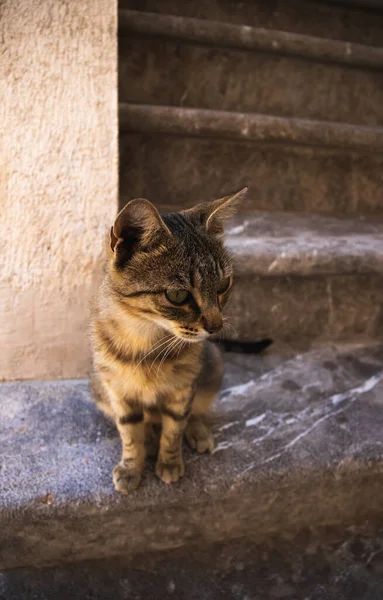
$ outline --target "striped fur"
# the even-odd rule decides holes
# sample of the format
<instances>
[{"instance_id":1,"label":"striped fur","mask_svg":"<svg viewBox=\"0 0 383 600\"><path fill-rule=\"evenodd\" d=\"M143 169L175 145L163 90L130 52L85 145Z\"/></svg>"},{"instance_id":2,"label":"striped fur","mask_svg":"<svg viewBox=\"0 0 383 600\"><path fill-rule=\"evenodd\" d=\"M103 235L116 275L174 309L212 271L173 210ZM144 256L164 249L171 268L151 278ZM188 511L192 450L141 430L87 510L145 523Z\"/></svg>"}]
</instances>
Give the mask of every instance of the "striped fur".
<instances>
[{"instance_id":1,"label":"striped fur","mask_svg":"<svg viewBox=\"0 0 383 600\"><path fill-rule=\"evenodd\" d=\"M146 453L152 454L159 444L156 473L166 483L174 482L183 476L182 443L184 435L192 447L199 452L213 451L213 442L206 416L221 384L223 369L219 350L207 340L211 332L222 328L222 310L228 298L232 277L232 262L222 243L222 222L245 190L237 194L181 212L160 216L154 206L144 199L133 200L119 213L112 229L109 256L105 277L95 302L92 324L93 367L92 386L94 397L100 408L115 421L122 440L122 458L112 474L116 491L128 493L139 485ZM178 305L169 299L182 290L187 299ZM155 422L162 425L159 442L155 437Z\"/></svg>"}]
</instances>

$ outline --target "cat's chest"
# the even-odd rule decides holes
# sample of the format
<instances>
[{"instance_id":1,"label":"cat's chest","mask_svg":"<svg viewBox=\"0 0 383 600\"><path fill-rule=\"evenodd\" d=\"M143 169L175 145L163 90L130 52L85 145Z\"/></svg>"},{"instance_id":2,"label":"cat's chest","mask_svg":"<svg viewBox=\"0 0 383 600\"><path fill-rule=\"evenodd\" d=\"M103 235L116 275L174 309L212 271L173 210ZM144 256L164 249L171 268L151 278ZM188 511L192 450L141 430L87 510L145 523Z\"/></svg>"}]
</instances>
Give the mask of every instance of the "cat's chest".
<instances>
[{"instance_id":1,"label":"cat's chest","mask_svg":"<svg viewBox=\"0 0 383 600\"><path fill-rule=\"evenodd\" d=\"M133 398L139 400L145 404L151 405L156 404L158 398L166 395L170 395L178 389L187 388L191 386L197 374L197 369L190 365L181 364L169 361L161 365L152 364L126 365L119 369L118 378L118 387L125 398Z\"/></svg>"},{"instance_id":2,"label":"cat's chest","mask_svg":"<svg viewBox=\"0 0 383 600\"><path fill-rule=\"evenodd\" d=\"M187 392L193 385L200 372L201 366L199 358L199 349L193 347L192 352L184 355L181 359L154 362L144 361L140 364L132 364L120 365L120 367L115 375L114 383L119 389L119 396L129 399L136 399L148 405L155 405L159 397L170 396L181 391Z\"/></svg>"},{"instance_id":3,"label":"cat's chest","mask_svg":"<svg viewBox=\"0 0 383 600\"><path fill-rule=\"evenodd\" d=\"M145 365L126 366L122 375L122 384L126 392L130 393L136 398L146 403L154 403L158 395L163 393L166 389L170 389L174 386L173 379L173 366L170 364L165 364L160 369L155 366L152 367Z\"/></svg>"}]
</instances>

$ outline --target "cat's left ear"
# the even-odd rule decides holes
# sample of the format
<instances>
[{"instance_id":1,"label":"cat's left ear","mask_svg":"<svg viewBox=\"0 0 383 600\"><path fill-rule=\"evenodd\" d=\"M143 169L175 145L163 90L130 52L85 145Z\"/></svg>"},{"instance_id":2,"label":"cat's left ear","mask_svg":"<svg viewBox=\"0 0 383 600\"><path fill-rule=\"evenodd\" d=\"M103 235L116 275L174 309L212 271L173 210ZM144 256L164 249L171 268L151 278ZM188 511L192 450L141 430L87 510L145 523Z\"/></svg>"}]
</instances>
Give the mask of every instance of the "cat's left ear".
<instances>
[{"instance_id":1,"label":"cat's left ear","mask_svg":"<svg viewBox=\"0 0 383 600\"><path fill-rule=\"evenodd\" d=\"M118 214L110 233L110 238L111 248L114 252L118 250L130 255L141 246L149 246L162 236L171 234L154 205L146 199L139 198L128 202L124 208Z\"/></svg>"},{"instance_id":2,"label":"cat's left ear","mask_svg":"<svg viewBox=\"0 0 383 600\"><path fill-rule=\"evenodd\" d=\"M248 189L246 186L244 188L235 193L218 199L209 203L204 203L184 212L195 218L196 216L200 223L205 229L208 234L213 235L221 235L224 230L224 221L235 213L238 204L244 197Z\"/></svg>"}]
</instances>

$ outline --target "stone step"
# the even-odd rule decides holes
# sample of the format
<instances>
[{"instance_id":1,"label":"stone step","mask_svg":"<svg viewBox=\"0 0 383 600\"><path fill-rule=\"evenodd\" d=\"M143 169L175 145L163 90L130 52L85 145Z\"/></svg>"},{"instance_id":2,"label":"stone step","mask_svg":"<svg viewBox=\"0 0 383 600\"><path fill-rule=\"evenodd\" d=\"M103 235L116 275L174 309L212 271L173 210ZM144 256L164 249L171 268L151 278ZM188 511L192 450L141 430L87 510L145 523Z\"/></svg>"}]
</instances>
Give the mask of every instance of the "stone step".
<instances>
[{"instance_id":1,"label":"stone step","mask_svg":"<svg viewBox=\"0 0 383 600\"><path fill-rule=\"evenodd\" d=\"M221 542L243 538L258 543L276 536L323 526L356 526L365 521L383 518L383 455L383 375L382 346L372 344L363 346L330 346L299 354L289 348L275 348L262 356L231 355L227 358L224 386L216 407L215 450L211 456L195 455L185 448L186 477L178 484L168 487L154 477L154 463L148 462L142 485L132 496L121 497L112 490L111 471L120 457L120 443L115 430L94 407L86 381L4 383L0 387L1 448L0 507L0 569L40 566L123 555L128 562L141 555L178 549L190 550L202 542L206 551Z\"/></svg>"},{"instance_id":2,"label":"stone step","mask_svg":"<svg viewBox=\"0 0 383 600\"><path fill-rule=\"evenodd\" d=\"M232 330L226 332L243 340L251 340L266 337L285 341L299 347L305 347L313 343L332 341L355 341L373 337L382 338L383 274L383 222L361 220L339 219L309 215L254 212L247 216L242 214L228 230L227 245L235 257L236 265L236 284L233 289L227 311Z\"/></svg>"},{"instance_id":3,"label":"stone step","mask_svg":"<svg viewBox=\"0 0 383 600\"><path fill-rule=\"evenodd\" d=\"M215 198L247 185L251 188L244 209L309 211L321 213L376 213L383 209L383 153L383 128L377 128L231 112L139 105L122 105L120 112L120 190L122 196L146 196L158 204L190 205L204 199Z\"/></svg>"},{"instance_id":4,"label":"stone step","mask_svg":"<svg viewBox=\"0 0 383 600\"><path fill-rule=\"evenodd\" d=\"M250 543L239 540L206 548L173 550L144 556L132 564L121 557L39 569L18 569L0 573L2 600L112 600L162 600L172 598L179 600L301 600L381 600L383 593L382 571L383 563L383 532L378 523L341 530L335 527L327 527L325 531L310 529L280 540L273 538L261 544Z\"/></svg>"},{"instance_id":5,"label":"stone step","mask_svg":"<svg viewBox=\"0 0 383 600\"><path fill-rule=\"evenodd\" d=\"M233 219L227 229L227 245L236 257L238 273L242 275L251 274L268 277L273 277L288 274L293 276L324 275L352 275L357 273L363 275L383 275L383 220L355 219L340 219L300 213L286 214L287 213L255 211L247 215L245 214Z\"/></svg>"},{"instance_id":6,"label":"stone step","mask_svg":"<svg viewBox=\"0 0 383 600\"><path fill-rule=\"evenodd\" d=\"M209 46L263 52L275 54L300 57L325 62L345 64L350 66L377 69L381 70L383 66L383 48L320 37L308 36L293 32L288 32L270 29L251 27L247 24L239 25L194 18L130 10L119 10L119 37L128 37L142 36L150 38L170 39Z\"/></svg>"},{"instance_id":7,"label":"stone step","mask_svg":"<svg viewBox=\"0 0 383 600\"><path fill-rule=\"evenodd\" d=\"M286 144L297 146L315 146L346 151L356 151L375 154L383 152L383 127L373 127L295 118L287 118L270 115L214 110L122 103L119 109L120 127L121 133L159 133L167 135L223 139L257 143Z\"/></svg>"},{"instance_id":8,"label":"stone step","mask_svg":"<svg viewBox=\"0 0 383 600\"><path fill-rule=\"evenodd\" d=\"M120 9L135 10L155 13L159 15L169 15L215 21L258 28L264 28L362 44L382 46L383 13L379 11L366 10L366 2L360 0L360 6L342 6L319 0L312 0L308 4L307 0L275 0L269 3L262 0L246 0L239 2L234 2L230 0L211 0L207 2L190 2L190 0L120 0L119 5Z\"/></svg>"},{"instance_id":9,"label":"stone step","mask_svg":"<svg viewBox=\"0 0 383 600\"><path fill-rule=\"evenodd\" d=\"M324 1L335 3L339 3L345 5L356 6L360 8L374 9L380 11L383 9L383 0L326 0Z\"/></svg>"},{"instance_id":10,"label":"stone step","mask_svg":"<svg viewBox=\"0 0 383 600\"><path fill-rule=\"evenodd\" d=\"M382 83L383 49L374 47L292 33L211 21L136 11L120 11L119 68L119 96L121 102L127 102L258 113L379 126L383 121L383 88Z\"/></svg>"},{"instance_id":11,"label":"stone step","mask_svg":"<svg viewBox=\"0 0 383 600\"><path fill-rule=\"evenodd\" d=\"M343 122L373 126L383 124L383 91L381 70L358 69L295 58L255 52L231 51L164 40L130 38L119 39L119 96L121 102L176 106L246 112L253 112L280 116Z\"/></svg>"}]
</instances>

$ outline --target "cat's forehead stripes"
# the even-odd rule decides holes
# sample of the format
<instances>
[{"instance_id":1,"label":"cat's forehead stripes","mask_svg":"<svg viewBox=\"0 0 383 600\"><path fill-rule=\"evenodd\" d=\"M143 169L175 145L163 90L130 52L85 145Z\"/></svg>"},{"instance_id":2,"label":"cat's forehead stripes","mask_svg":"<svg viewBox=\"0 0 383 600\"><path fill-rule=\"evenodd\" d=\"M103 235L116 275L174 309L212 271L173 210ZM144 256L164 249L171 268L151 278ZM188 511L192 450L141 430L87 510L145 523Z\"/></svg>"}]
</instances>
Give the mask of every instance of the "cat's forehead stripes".
<instances>
[{"instance_id":1,"label":"cat's forehead stripes","mask_svg":"<svg viewBox=\"0 0 383 600\"><path fill-rule=\"evenodd\" d=\"M201 229L196 227L194 223L187 219L184 215L177 213L173 213L164 216L164 221L172 233L183 243L179 246L188 252L188 256L193 259L198 256L201 259L209 259L214 260L211 253L207 252L209 238L205 232Z\"/></svg>"},{"instance_id":2,"label":"cat's forehead stripes","mask_svg":"<svg viewBox=\"0 0 383 600\"><path fill-rule=\"evenodd\" d=\"M170 274L179 284L192 289L208 285L215 284L224 278L224 270L222 267L222 262L227 262L227 258L221 255L224 251L221 245L214 242L202 229L198 228L184 216L176 213L165 216L166 224L175 236L176 240L174 246L164 257L165 260L173 259L170 265Z\"/></svg>"},{"instance_id":3,"label":"cat's forehead stripes","mask_svg":"<svg viewBox=\"0 0 383 600\"><path fill-rule=\"evenodd\" d=\"M195 270L194 275L194 289L204 289L215 288L217 283L220 278L218 267L215 261L209 266L212 268L209 268L205 265L200 266Z\"/></svg>"}]
</instances>

